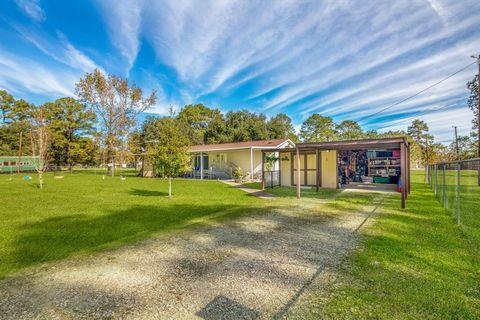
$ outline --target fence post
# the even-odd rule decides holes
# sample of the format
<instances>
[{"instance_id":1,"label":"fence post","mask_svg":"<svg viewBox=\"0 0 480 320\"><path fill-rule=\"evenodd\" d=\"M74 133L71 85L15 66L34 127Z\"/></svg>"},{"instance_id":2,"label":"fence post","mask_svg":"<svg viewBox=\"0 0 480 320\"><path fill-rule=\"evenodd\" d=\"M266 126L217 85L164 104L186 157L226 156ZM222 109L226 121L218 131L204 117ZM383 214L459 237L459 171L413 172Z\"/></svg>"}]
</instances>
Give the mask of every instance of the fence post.
<instances>
[{"instance_id":1,"label":"fence post","mask_svg":"<svg viewBox=\"0 0 480 320\"><path fill-rule=\"evenodd\" d=\"M445 207L446 203L446 164L443 164L443 183L442 181L443 186L442 201L442 202Z\"/></svg>"},{"instance_id":2,"label":"fence post","mask_svg":"<svg viewBox=\"0 0 480 320\"><path fill-rule=\"evenodd\" d=\"M461 223L461 215L460 196L460 188L461 184L460 180L461 172L461 162L457 163L457 177L456 196L456 202L457 220L457 224L460 225Z\"/></svg>"}]
</instances>

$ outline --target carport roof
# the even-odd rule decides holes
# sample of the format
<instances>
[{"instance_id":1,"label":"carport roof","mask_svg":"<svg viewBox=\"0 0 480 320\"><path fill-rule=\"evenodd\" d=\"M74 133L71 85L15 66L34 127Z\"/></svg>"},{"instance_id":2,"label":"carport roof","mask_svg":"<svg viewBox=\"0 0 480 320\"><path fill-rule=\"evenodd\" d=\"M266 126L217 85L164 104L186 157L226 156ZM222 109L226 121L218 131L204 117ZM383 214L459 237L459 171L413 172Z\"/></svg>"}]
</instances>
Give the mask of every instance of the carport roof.
<instances>
[{"instance_id":1,"label":"carport roof","mask_svg":"<svg viewBox=\"0 0 480 320\"><path fill-rule=\"evenodd\" d=\"M394 137L390 138L378 138L374 139L352 140L335 141L325 142L301 143L297 143L296 146L301 150L313 150L317 149L328 150L364 150L387 149L399 149L403 142L407 147L409 143L405 137ZM282 149L282 151L293 151L297 148L289 148L287 149Z\"/></svg>"}]
</instances>

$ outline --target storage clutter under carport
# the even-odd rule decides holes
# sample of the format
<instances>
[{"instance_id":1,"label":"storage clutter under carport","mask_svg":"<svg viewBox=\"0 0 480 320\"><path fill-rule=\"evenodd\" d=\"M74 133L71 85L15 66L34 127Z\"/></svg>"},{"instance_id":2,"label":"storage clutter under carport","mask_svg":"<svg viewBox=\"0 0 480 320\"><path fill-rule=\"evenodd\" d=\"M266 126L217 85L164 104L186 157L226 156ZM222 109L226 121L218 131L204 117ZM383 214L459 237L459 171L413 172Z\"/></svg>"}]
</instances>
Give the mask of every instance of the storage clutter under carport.
<instances>
[{"instance_id":1,"label":"storage clutter under carport","mask_svg":"<svg viewBox=\"0 0 480 320\"><path fill-rule=\"evenodd\" d=\"M338 168L339 182L344 185L351 183L368 183L391 184L398 184L400 173L400 150L395 149L393 150L352 150L340 151L338 154Z\"/></svg>"}]
</instances>

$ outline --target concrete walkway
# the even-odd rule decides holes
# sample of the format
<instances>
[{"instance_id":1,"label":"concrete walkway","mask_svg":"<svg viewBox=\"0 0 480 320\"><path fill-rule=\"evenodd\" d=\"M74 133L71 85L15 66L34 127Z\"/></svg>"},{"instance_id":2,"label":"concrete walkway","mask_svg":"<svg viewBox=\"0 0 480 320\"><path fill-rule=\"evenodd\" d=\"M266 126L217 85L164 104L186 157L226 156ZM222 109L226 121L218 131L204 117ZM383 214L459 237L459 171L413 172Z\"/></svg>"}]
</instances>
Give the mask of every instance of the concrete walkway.
<instances>
[{"instance_id":1,"label":"concrete walkway","mask_svg":"<svg viewBox=\"0 0 480 320\"><path fill-rule=\"evenodd\" d=\"M397 193L397 186L394 184L378 184L358 183L350 183L350 184L342 186L341 190L343 191L360 192L374 192L388 194Z\"/></svg>"},{"instance_id":2,"label":"concrete walkway","mask_svg":"<svg viewBox=\"0 0 480 320\"><path fill-rule=\"evenodd\" d=\"M269 199L276 198L276 196L267 192L261 190L250 188L242 184L229 180L222 180L224 183L231 186L242 190L243 191L258 197L260 198Z\"/></svg>"}]
</instances>

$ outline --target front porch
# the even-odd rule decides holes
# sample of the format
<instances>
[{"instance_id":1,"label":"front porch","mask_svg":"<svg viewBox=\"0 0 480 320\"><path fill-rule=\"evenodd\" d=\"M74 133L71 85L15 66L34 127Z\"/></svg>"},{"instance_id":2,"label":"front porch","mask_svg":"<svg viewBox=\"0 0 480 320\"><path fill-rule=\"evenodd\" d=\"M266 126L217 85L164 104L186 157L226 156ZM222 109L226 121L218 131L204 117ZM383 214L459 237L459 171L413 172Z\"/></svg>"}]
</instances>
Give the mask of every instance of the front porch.
<instances>
[{"instance_id":1,"label":"front porch","mask_svg":"<svg viewBox=\"0 0 480 320\"><path fill-rule=\"evenodd\" d=\"M186 178L201 179L229 180L234 179L236 170L240 173L243 180L261 180L261 152L251 149L247 150L240 150L220 152L218 151L193 153L191 163L191 171L186 174Z\"/></svg>"}]
</instances>

